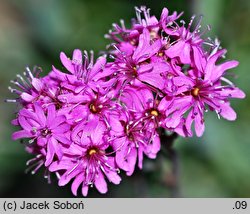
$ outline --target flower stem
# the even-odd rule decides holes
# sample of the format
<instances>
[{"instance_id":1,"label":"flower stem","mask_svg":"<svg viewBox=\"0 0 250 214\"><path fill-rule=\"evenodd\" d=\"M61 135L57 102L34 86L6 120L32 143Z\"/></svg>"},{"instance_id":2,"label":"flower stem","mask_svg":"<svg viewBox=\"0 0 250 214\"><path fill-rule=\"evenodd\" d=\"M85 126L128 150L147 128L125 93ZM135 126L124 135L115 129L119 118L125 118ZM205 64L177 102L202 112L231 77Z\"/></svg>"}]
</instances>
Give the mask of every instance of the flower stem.
<instances>
[{"instance_id":1,"label":"flower stem","mask_svg":"<svg viewBox=\"0 0 250 214\"><path fill-rule=\"evenodd\" d=\"M176 134L175 132L169 135L167 135L164 129L161 129L160 135L161 143L165 151L166 156L169 160L171 163L171 173L166 175L168 176L165 178L164 179L166 184L170 189L170 197L175 198L182 197L180 196L179 179L179 160L178 155L176 151L173 147L174 143L178 136L177 132Z\"/></svg>"}]
</instances>

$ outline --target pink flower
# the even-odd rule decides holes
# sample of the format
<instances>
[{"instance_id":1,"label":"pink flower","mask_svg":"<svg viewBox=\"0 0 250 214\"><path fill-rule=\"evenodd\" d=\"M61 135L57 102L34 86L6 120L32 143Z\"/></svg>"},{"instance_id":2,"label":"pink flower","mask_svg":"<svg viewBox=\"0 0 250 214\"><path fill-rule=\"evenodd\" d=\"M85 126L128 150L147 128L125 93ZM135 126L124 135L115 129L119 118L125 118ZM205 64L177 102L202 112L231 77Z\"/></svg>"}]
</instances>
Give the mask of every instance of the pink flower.
<instances>
[{"instance_id":1,"label":"pink flower","mask_svg":"<svg viewBox=\"0 0 250 214\"><path fill-rule=\"evenodd\" d=\"M186 127L190 134L191 130L191 126L193 121L195 122L195 129L197 136L201 136L203 133L205 128L204 117L204 113L207 109L207 106L211 110L216 112L218 115L223 117L228 120L236 120L236 114L230 106L229 99L232 98L244 98L245 96L244 92L243 92L232 84L226 85L222 84L225 80L227 84L229 81L223 77L226 70L236 67L239 63L236 61L230 61L223 63L219 65L215 65L218 58L225 54L226 50L222 50L209 57L205 67L205 71L199 71L203 73L203 78L200 78L194 75L198 72L193 72L186 76L174 77L173 81L177 88L175 95L166 107L166 115L168 118L166 123L167 127L176 127L179 123L186 112L189 112L186 121Z\"/></svg>"},{"instance_id":2,"label":"pink flower","mask_svg":"<svg viewBox=\"0 0 250 214\"><path fill-rule=\"evenodd\" d=\"M161 99L161 97L157 94L155 97L150 89L143 87L130 87L132 86L124 88L121 98L121 102L122 102L126 105L127 111L128 111L132 114L135 119L135 120L142 121L144 124L144 128L147 129L150 127L154 129L156 129L152 132L155 133L155 132L158 127L165 126L165 122L164 122L166 118L165 113L165 105L166 99Z\"/></svg>"},{"instance_id":3,"label":"pink flower","mask_svg":"<svg viewBox=\"0 0 250 214\"><path fill-rule=\"evenodd\" d=\"M97 59L95 63L94 62L94 53L90 51L90 60L86 51L84 51L84 60L83 58L81 50L77 49L75 49L73 53L73 57L72 60L68 58L65 54L66 53L61 52L60 57L61 61L64 66L72 75L66 75L67 80L69 80L63 83L63 87L70 89L77 93L88 88L90 88L94 90L100 90L101 87L102 89L102 83L105 83L106 72L104 70L106 62L106 56L102 56ZM55 67L54 70L56 70Z\"/></svg>"},{"instance_id":4,"label":"pink flower","mask_svg":"<svg viewBox=\"0 0 250 214\"><path fill-rule=\"evenodd\" d=\"M150 35L148 30L145 28L139 38L139 43L135 50L131 53L123 52L119 50L116 54L116 60L113 66L114 74L113 78L114 78L121 82L125 84L131 81L131 84L140 85L143 83L149 84L156 87L160 89L164 87L164 81L161 77L161 73L168 71L169 67L168 64L163 62L159 63L155 63L150 61L151 57L158 53L162 46L161 40L160 39L153 42L150 39Z\"/></svg>"},{"instance_id":5,"label":"pink flower","mask_svg":"<svg viewBox=\"0 0 250 214\"><path fill-rule=\"evenodd\" d=\"M82 193L85 197L88 192L89 186L95 185L98 191L103 194L107 192L107 184L105 180L105 177L111 182L115 184L120 184L121 179L117 173L119 171L116 165L113 157L108 155L107 150L109 148L109 144L104 140L103 135L106 130L106 126L102 123L93 121L92 124L82 126L82 130L78 134L79 138L75 139L75 141L71 144L69 148L63 149L63 155L61 159L57 161L52 163L49 168L51 172L60 171L58 172L64 171L60 177L59 182L59 186L63 186L67 184L70 180L74 180L71 187L73 194L77 196L77 190L82 183Z\"/></svg>"},{"instance_id":6,"label":"pink flower","mask_svg":"<svg viewBox=\"0 0 250 214\"><path fill-rule=\"evenodd\" d=\"M198 23L193 31L194 32L190 32L190 28L193 22L195 17L192 17L192 18L187 28L186 29L183 25L182 27L177 26L172 32L167 31L171 36L175 38L175 42L171 44L169 44L169 47L165 52L166 55L171 58L178 58L182 64L189 64L192 66L197 66L199 70L203 69L202 65L205 63L206 52L203 50L202 46L204 42L204 40L200 36L206 32L200 33L200 27L201 17L198 21Z\"/></svg>"},{"instance_id":7,"label":"pink flower","mask_svg":"<svg viewBox=\"0 0 250 214\"><path fill-rule=\"evenodd\" d=\"M24 78L20 75L17 75L17 79L10 82L16 86L16 88L13 88L9 87L9 89L12 93L16 93L19 97L17 99L13 100L6 100L9 102L20 102L24 105L35 100L36 99L40 96L43 90L44 86L44 84L40 78L38 77L40 72L41 72L41 68L35 66L32 72L29 68L30 67L26 67L26 72L25 70L24 74L26 78Z\"/></svg>"},{"instance_id":8,"label":"pink flower","mask_svg":"<svg viewBox=\"0 0 250 214\"><path fill-rule=\"evenodd\" d=\"M137 120L130 115L127 111L125 114L119 116L119 118L114 117L110 118L111 130L111 136L110 140L114 149L116 153L115 159L117 164L121 169L125 170L127 175L129 176L133 174L137 160L138 158L138 166L141 170L143 166L143 156L144 154L151 158L156 158L156 155L160 149L160 142L158 134L155 130L155 127L150 127L144 128L144 124L143 121Z\"/></svg>"},{"instance_id":9,"label":"pink flower","mask_svg":"<svg viewBox=\"0 0 250 214\"><path fill-rule=\"evenodd\" d=\"M131 28L126 28L125 25L124 20L121 20L121 27L117 24L113 24L114 29L109 31L109 34L106 34L105 37L114 40L118 45L131 44L132 46L138 44L138 40L140 35L146 27L146 29L150 31L151 38L159 38L161 33L161 30L165 29L166 30L168 26L169 26L182 15L182 13L178 15L175 11L172 15L169 15L169 12L167 8L163 8L162 12L159 22L158 20L155 16L151 16L150 13L150 8L144 7L146 6L142 6L140 7L135 7L136 17L136 19L132 19L131 25L132 24Z\"/></svg>"},{"instance_id":10,"label":"pink flower","mask_svg":"<svg viewBox=\"0 0 250 214\"><path fill-rule=\"evenodd\" d=\"M42 148L46 148L46 157L45 166L48 166L52 161L55 154L56 154L58 158L61 158L61 145L59 144L69 145L72 143L67 136L68 131L70 130L70 126L66 122L66 117L63 115L57 115L56 110L54 105L49 105L46 112L42 107L37 104L34 104L34 110L30 109L23 109L19 111L18 121L23 130L13 133L12 138L15 140L23 138L31 138L29 141L30 144L36 142L38 146Z\"/></svg>"}]
</instances>

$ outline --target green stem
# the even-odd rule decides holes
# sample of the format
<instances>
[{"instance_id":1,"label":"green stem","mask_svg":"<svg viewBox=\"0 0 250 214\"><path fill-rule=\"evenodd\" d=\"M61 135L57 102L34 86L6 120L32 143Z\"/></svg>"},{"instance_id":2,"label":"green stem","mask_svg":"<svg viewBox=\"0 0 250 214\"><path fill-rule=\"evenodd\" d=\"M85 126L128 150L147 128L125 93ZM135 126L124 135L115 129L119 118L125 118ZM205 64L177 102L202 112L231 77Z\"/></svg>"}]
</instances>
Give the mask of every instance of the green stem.
<instances>
[{"instance_id":1,"label":"green stem","mask_svg":"<svg viewBox=\"0 0 250 214\"><path fill-rule=\"evenodd\" d=\"M174 198L178 198L182 196L180 196L179 179L179 160L178 155L176 151L173 147L174 143L178 136L177 132L176 134L175 132L169 135L167 135L164 129L161 129L160 133L161 144L165 150L167 158L170 160L171 164L171 175L167 175L172 177L170 178L172 179L167 178L166 180L170 180L172 181L167 184L169 186L170 190L170 196Z\"/></svg>"}]
</instances>

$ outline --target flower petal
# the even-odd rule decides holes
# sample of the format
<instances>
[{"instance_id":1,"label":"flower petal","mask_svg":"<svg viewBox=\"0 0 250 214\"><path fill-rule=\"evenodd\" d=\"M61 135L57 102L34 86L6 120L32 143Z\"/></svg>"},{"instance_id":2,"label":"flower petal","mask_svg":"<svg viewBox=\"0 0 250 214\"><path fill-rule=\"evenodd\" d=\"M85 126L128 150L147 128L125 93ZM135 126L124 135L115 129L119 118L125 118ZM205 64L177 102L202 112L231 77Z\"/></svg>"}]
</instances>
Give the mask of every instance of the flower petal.
<instances>
[{"instance_id":1,"label":"flower petal","mask_svg":"<svg viewBox=\"0 0 250 214\"><path fill-rule=\"evenodd\" d=\"M78 65L82 64L82 54L81 50L77 49L76 48L73 52L73 56L72 59L73 63Z\"/></svg>"},{"instance_id":2,"label":"flower petal","mask_svg":"<svg viewBox=\"0 0 250 214\"><path fill-rule=\"evenodd\" d=\"M107 184L103 175L100 171L96 176L95 179L94 183L95 185L95 186L100 193L104 194L108 191L107 186Z\"/></svg>"},{"instance_id":3,"label":"flower petal","mask_svg":"<svg viewBox=\"0 0 250 214\"><path fill-rule=\"evenodd\" d=\"M48 127L52 128L51 127L51 125L54 124L56 115L56 109L54 105L49 105L47 111L47 123Z\"/></svg>"},{"instance_id":4,"label":"flower petal","mask_svg":"<svg viewBox=\"0 0 250 214\"><path fill-rule=\"evenodd\" d=\"M65 138L65 134L57 134L53 135L54 138L63 144L68 145L69 145L73 142L70 140L66 137Z\"/></svg>"},{"instance_id":5,"label":"flower petal","mask_svg":"<svg viewBox=\"0 0 250 214\"><path fill-rule=\"evenodd\" d=\"M22 138L28 138L33 137L33 133L32 135L29 131L25 130L19 130L21 131L14 132L12 135L12 139L15 140Z\"/></svg>"},{"instance_id":6,"label":"flower petal","mask_svg":"<svg viewBox=\"0 0 250 214\"><path fill-rule=\"evenodd\" d=\"M74 74L75 70L74 72L74 67L71 60L66 56L64 52L61 52L60 55L60 59L63 65L67 70L73 74Z\"/></svg>"},{"instance_id":7,"label":"flower petal","mask_svg":"<svg viewBox=\"0 0 250 214\"><path fill-rule=\"evenodd\" d=\"M82 174L77 175L73 182L71 186L71 190L74 195L77 196L77 191L79 187L83 181L84 177L84 173L80 173Z\"/></svg>"},{"instance_id":8,"label":"flower petal","mask_svg":"<svg viewBox=\"0 0 250 214\"><path fill-rule=\"evenodd\" d=\"M19 96L25 101L30 102L34 100L35 98L35 97L25 92L24 92Z\"/></svg>"},{"instance_id":9,"label":"flower petal","mask_svg":"<svg viewBox=\"0 0 250 214\"><path fill-rule=\"evenodd\" d=\"M196 134L199 138L200 137L203 135L205 129L204 118L203 113L198 113L195 117L195 128Z\"/></svg>"},{"instance_id":10,"label":"flower petal","mask_svg":"<svg viewBox=\"0 0 250 214\"><path fill-rule=\"evenodd\" d=\"M234 110L231 108L229 103L224 103L226 104L221 105L220 115L226 119L231 121L236 120L237 116Z\"/></svg>"},{"instance_id":11,"label":"flower petal","mask_svg":"<svg viewBox=\"0 0 250 214\"><path fill-rule=\"evenodd\" d=\"M32 81L32 85L39 93L43 88L43 83L40 79L36 78L33 78Z\"/></svg>"},{"instance_id":12,"label":"flower petal","mask_svg":"<svg viewBox=\"0 0 250 214\"><path fill-rule=\"evenodd\" d=\"M44 111L42 107L36 103L34 104L35 110L35 112L38 118L41 125L44 126L45 126L46 122L45 112Z\"/></svg>"},{"instance_id":13,"label":"flower petal","mask_svg":"<svg viewBox=\"0 0 250 214\"><path fill-rule=\"evenodd\" d=\"M87 196L89 187L88 185L84 185L83 183L82 188L82 194L83 196Z\"/></svg>"},{"instance_id":14,"label":"flower petal","mask_svg":"<svg viewBox=\"0 0 250 214\"><path fill-rule=\"evenodd\" d=\"M37 139L37 144L42 147L46 145L47 143L47 139L44 137L39 136Z\"/></svg>"}]
</instances>

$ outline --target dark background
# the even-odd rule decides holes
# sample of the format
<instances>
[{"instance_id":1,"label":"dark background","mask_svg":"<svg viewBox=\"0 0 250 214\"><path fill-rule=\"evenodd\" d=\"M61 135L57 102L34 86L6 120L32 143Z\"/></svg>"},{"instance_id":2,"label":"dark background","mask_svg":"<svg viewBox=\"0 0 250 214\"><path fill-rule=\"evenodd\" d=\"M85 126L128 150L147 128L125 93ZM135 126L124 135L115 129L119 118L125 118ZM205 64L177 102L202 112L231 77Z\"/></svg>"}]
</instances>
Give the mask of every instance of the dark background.
<instances>
[{"instance_id":1,"label":"dark background","mask_svg":"<svg viewBox=\"0 0 250 214\"><path fill-rule=\"evenodd\" d=\"M205 0L133 1L109 0L93 0L89 1L73 0L69 1L59 0L0 0L0 197L72 197L69 185L65 187L58 187L55 180L52 184L47 184L41 171L37 175L24 174L26 161L32 157L24 151L22 144L11 140L11 133L16 129L9 124L14 115L15 106L2 101L11 96L7 88L10 80L15 78L16 73L22 73L26 66L40 65L43 69L45 74L50 71L52 64L61 69L59 54L62 50L69 56L75 48L98 51L103 50L109 42L103 36L111 28L111 24L123 18L129 27L131 17L135 17L134 6L146 5L151 8L151 13L159 16L163 7L168 7L170 11L185 11L183 18L187 23L192 14L204 14L203 26L209 23L212 27L212 31L207 34L213 38L217 35L222 42L222 46L228 49L227 58L240 60L240 66L234 70L236 77L233 81L248 94L250 90L250 18L250 0ZM179 163L179 184L180 196L185 197L250 197L250 111L250 101L248 97L244 100L235 100L231 102L238 114L238 119L234 122L218 120L216 114L208 113L206 119L206 130L203 138L178 139L175 144L175 148L178 153ZM145 160L143 171L138 170L133 176L129 177L124 176L121 185L109 185L109 194L102 196L94 189L90 191L89 197L170 197L173 180L171 170L171 163L165 154L160 153L156 160Z\"/></svg>"}]
</instances>

